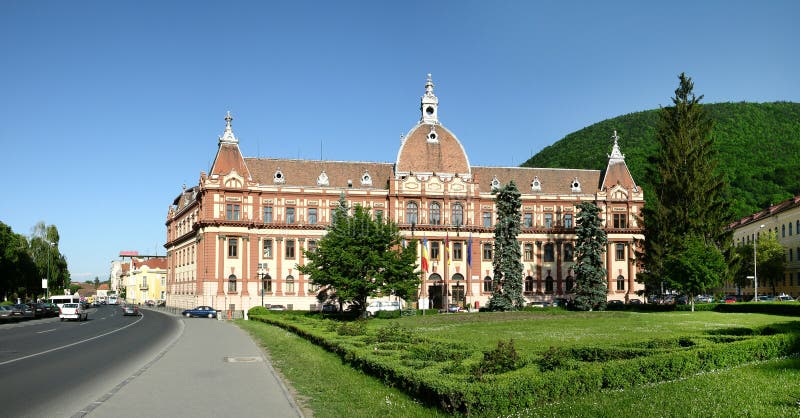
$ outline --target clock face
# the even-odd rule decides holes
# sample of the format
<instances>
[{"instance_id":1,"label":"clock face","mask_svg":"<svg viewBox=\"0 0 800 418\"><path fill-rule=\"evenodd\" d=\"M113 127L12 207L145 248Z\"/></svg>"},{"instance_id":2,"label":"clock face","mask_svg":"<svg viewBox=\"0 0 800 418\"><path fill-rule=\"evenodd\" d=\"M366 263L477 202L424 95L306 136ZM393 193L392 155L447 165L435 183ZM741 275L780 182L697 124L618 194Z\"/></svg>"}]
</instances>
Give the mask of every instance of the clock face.
<instances>
[{"instance_id":1,"label":"clock face","mask_svg":"<svg viewBox=\"0 0 800 418\"><path fill-rule=\"evenodd\" d=\"M429 115L433 115L434 111L433 107L430 107L430 106L426 108L426 113Z\"/></svg>"}]
</instances>

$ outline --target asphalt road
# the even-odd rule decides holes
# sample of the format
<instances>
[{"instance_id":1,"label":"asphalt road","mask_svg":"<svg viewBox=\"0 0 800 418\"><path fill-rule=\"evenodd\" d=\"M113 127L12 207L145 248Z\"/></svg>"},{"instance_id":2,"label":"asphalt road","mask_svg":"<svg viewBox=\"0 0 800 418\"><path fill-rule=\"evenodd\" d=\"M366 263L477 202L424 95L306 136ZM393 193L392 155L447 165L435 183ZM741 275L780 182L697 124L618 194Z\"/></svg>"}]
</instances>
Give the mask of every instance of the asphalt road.
<instances>
[{"instance_id":1,"label":"asphalt road","mask_svg":"<svg viewBox=\"0 0 800 418\"><path fill-rule=\"evenodd\" d=\"M179 318L152 311L142 310L142 316L123 316L120 306L103 306L89 310L89 319L83 322L61 321L56 317L0 325L0 404L3 416L20 417L71 416L107 393L151 360L176 339L181 328Z\"/></svg>"}]
</instances>

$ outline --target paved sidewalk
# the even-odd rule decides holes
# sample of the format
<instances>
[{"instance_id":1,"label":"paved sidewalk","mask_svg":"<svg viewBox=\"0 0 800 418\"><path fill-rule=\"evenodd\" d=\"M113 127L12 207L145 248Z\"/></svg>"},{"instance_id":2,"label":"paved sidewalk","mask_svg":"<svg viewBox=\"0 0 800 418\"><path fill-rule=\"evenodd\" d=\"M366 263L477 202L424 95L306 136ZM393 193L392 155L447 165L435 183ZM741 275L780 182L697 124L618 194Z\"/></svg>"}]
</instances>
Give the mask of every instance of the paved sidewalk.
<instances>
[{"instance_id":1,"label":"paved sidewalk","mask_svg":"<svg viewBox=\"0 0 800 418\"><path fill-rule=\"evenodd\" d=\"M97 403L90 406L83 412L90 417L215 417L303 417L302 413L297 406L259 348L245 331L228 322L202 318L179 318L184 324L183 331L166 351L113 390Z\"/></svg>"}]
</instances>

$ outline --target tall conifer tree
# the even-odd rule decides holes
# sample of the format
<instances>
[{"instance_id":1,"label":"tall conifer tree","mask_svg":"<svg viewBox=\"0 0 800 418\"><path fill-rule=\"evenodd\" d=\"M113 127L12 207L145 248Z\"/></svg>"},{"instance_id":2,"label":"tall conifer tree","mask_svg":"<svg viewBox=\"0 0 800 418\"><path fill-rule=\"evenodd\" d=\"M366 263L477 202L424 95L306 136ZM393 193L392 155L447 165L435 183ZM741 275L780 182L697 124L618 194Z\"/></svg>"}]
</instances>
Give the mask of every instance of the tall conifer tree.
<instances>
[{"instance_id":1,"label":"tall conifer tree","mask_svg":"<svg viewBox=\"0 0 800 418\"><path fill-rule=\"evenodd\" d=\"M525 301L522 295L523 286L522 281L523 266L521 260L521 249L517 237L521 230L521 206L520 193L513 181L512 181L500 189L495 190L498 215L497 223L495 227L494 250L493 268L494 272L494 289L488 304L489 309L495 311L504 311L521 309L524 305Z\"/></svg>"},{"instance_id":2,"label":"tall conifer tree","mask_svg":"<svg viewBox=\"0 0 800 418\"><path fill-rule=\"evenodd\" d=\"M664 273L664 262L669 255L682 251L689 237L696 237L726 254L729 249L730 234L724 229L733 218L728 201L728 185L718 169L718 154L713 135L713 122L701 104L702 96L694 96L692 79L681 72L679 76L679 85L672 100L673 106L662 108L657 127L658 151L650 158L651 166L648 173L653 189L643 211L646 239L644 243L644 253L640 255L645 265L645 272L636 279L644 282L650 289L659 288Z\"/></svg>"},{"instance_id":3,"label":"tall conifer tree","mask_svg":"<svg viewBox=\"0 0 800 418\"><path fill-rule=\"evenodd\" d=\"M575 305L577 309L582 310L605 309L608 290L603 260L603 255L606 248L607 238L599 217L599 208L592 203L585 202L578 206L579 211L576 222L576 233L577 245L576 250L577 262L575 268Z\"/></svg>"}]
</instances>

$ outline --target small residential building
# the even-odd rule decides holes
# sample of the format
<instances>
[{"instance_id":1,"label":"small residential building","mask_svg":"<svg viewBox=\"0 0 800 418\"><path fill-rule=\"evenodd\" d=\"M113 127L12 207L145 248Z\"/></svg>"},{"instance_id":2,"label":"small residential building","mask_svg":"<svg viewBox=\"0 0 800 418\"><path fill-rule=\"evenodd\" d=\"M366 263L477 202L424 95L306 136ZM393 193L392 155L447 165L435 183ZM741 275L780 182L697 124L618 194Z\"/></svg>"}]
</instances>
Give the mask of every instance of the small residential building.
<instances>
[{"instance_id":1,"label":"small residential building","mask_svg":"<svg viewBox=\"0 0 800 418\"><path fill-rule=\"evenodd\" d=\"M783 276L778 282L773 294L773 288L767 284L767 279L758 273L758 295L774 295L786 294L796 298L800 295L800 196L796 196L741 219L729 226L733 229L733 245L751 245L762 234L768 231L774 232L777 239L785 249L786 263ZM739 290L732 282L726 282L721 291L730 295L741 295L746 299L752 298L754 294L754 282ZM753 275L753 271L747 274Z\"/></svg>"},{"instance_id":2,"label":"small residential building","mask_svg":"<svg viewBox=\"0 0 800 418\"><path fill-rule=\"evenodd\" d=\"M134 304L144 304L147 300L157 301L166 299L166 293L167 261L165 257L154 257L146 259L131 258L129 265L129 274L126 279L125 285L126 289L126 302Z\"/></svg>"}]
</instances>

